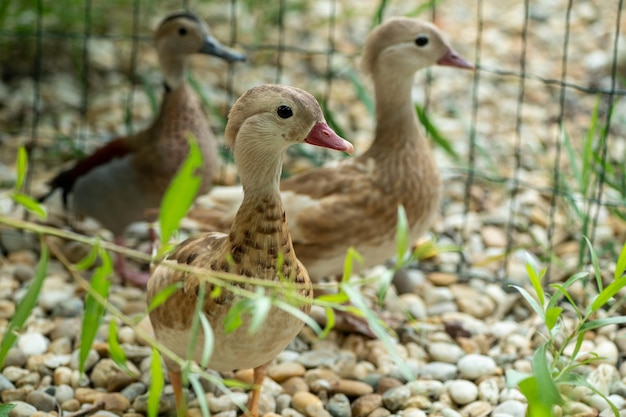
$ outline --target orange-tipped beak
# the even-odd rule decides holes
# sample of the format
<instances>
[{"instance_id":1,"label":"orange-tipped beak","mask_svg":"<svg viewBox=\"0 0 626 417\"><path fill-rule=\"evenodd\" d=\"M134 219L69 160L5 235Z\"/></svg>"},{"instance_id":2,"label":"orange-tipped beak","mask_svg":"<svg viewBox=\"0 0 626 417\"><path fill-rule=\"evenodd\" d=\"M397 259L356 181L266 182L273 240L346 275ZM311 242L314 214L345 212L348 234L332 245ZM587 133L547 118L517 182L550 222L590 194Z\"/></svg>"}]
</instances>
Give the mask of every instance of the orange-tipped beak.
<instances>
[{"instance_id":1,"label":"orange-tipped beak","mask_svg":"<svg viewBox=\"0 0 626 417\"><path fill-rule=\"evenodd\" d=\"M443 57L440 58L437 62L439 65L456 67L466 69L475 69L474 65L461 56L454 50L450 48Z\"/></svg>"},{"instance_id":2,"label":"orange-tipped beak","mask_svg":"<svg viewBox=\"0 0 626 417\"><path fill-rule=\"evenodd\" d=\"M314 145L342 151L353 155L354 149L352 144L339 136L324 122L317 122L313 127L305 139L305 142Z\"/></svg>"}]
</instances>

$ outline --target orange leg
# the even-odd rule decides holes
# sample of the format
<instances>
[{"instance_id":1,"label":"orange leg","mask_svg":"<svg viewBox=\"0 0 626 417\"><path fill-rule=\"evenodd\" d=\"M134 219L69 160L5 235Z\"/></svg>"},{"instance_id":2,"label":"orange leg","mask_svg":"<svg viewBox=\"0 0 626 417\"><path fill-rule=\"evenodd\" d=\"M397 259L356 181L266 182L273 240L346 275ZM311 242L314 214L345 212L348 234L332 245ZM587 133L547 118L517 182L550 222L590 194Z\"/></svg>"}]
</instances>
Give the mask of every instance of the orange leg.
<instances>
[{"instance_id":1,"label":"orange leg","mask_svg":"<svg viewBox=\"0 0 626 417\"><path fill-rule=\"evenodd\" d=\"M254 369L254 376L253 378L254 388L252 392L247 406L248 410L247 417L258 417L258 404L260 396L261 387L263 382L266 375L267 369L269 364L265 364Z\"/></svg>"},{"instance_id":2,"label":"orange leg","mask_svg":"<svg viewBox=\"0 0 626 417\"><path fill-rule=\"evenodd\" d=\"M170 382L172 386L174 394L176 406L177 414L178 417L184 417L186 414L186 404L185 399L183 393L182 380L182 376L180 371L169 371Z\"/></svg>"}]
</instances>

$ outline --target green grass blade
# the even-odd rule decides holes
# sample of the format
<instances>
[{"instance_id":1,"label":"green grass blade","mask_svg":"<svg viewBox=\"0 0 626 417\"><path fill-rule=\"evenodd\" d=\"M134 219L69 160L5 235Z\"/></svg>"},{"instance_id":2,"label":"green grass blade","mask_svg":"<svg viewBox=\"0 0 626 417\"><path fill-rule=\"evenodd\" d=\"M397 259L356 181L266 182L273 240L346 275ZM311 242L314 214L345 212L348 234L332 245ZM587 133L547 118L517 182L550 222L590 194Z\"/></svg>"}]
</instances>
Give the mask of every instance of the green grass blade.
<instances>
[{"instance_id":1,"label":"green grass blade","mask_svg":"<svg viewBox=\"0 0 626 417\"><path fill-rule=\"evenodd\" d=\"M430 119L424 110L424 108L417 104L415 104L415 109L419 119L433 143L441 148L456 162L460 162L460 158L458 154L454 149L450 141L442 135L434 124Z\"/></svg>"},{"instance_id":2,"label":"green grass blade","mask_svg":"<svg viewBox=\"0 0 626 417\"><path fill-rule=\"evenodd\" d=\"M430 10L443 0L428 0L426 1L425 1L412 11L406 14L407 17L415 17L424 13Z\"/></svg>"},{"instance_id":3,"label":"green grass blade","mask_svg":"<svg viewBox=\"0 0 626 417\"><path fill-rule=\"evenodd\" d=\"M553 329L557 322L563 310L563 308L559 307L551 307L546 310L546 326L550 331Z\"/></svg>"},{"instance_id":4,"label":"green grass blade","mask_svg":"<svg viewBox=\"0 0 626 417\"><path fill-rule=\"evenodd\" d=\"M352 247L349 247L346 254L346 257L344 261L344 265L342 278L342 282L347 282L352 275L354 261L361 263L363 260L362 256Z\"/></svg>"},{"instance_id":5,"label":"green grass blade","mask_svg":"<svg viewBox=\"0 0 626 417\"><path fill-rule=\"evenodd\" d=\"M353 71L348 71L347 75L351 82L355 90L358 100L365 106L368 113L371 117L375 117L375 104L372 98L367 89L360 80L357 74Z\"/></svg>"},{"instance_id":6,"label":"green grass blade","mask_svg":"<svg viewBox=\"0 0 626 417\"><path fill-rule=\"evenodd\" d=\"M159 404L164 385L164 378L161 363L160 353L154 348L153 348L150 368L152 377L148 392L147 411L148 417L157 417L159 413Z\"/></svg>"},{"instance_id":7,"label":"green grass blade","mask_svg":"<svg viewBox=\"0 0 626 417\"><path fill-rule=\"evenodd\" d=\"M542 307L538 303L530 294L530 293L523 288L515 285L510 285L519 291L522 296L528 303L535 313L545 322L546 316L545 318L545 313Z\"/></svg>"},{"instance_id":8,"label":"green grass blade","mask_svg":"<svg viewBox=\"0 0 626 417\"><path fill-rule=\"evenodd\" d=\"M403 206L399 205L397 209L397 223L395 240L396 248L396 263L395 267L399 269L405 260L409 245L409 239L408 222L405 210Z\"/></svg>"},{"instance_id":9,"label":"green grass blade","mask_svg":"<svg viewBox=\"0 0 626 417\"><path fill-rule=\"evenodd\" d=\"M200 382L198 374L189 374L189 381L192 388L195 393L196 397L203 417L210 417L210 412L206 398L204 390Z\"/></svg>"},{"instance_id":10,"label":"green grass blade","mask_svg":"<svg viewBox=\"0 0 626 417\"><path fill-rule=\"evenodd\" d=\"M227 334L239 328L243 323L243 315L250 307L250 299L240 299L230 307L224 319L224 329Z\"/></svg>"},{"instance_id":11,"label":"green grass blade","mask_svg":"<svg viewBox=\"0 0 626 417\"><path fill-rule=\"evenodd\" d=\"M384 12L387 6L387 0L381 0L375 12L371 27L373 28L374 27L380 24L383 20Z\"/></svg>"},{"instance_id":12,"label":"green grass blade","mask_svg":"<svg viewBox=\"0 0 626 417\"><path fill-rule=\"evenodd\" d=\"M22 206L27 210L43 219L47 219L47 212L44 206L39 203L38 201L27 195L20 193L13 193L12 196L13 201L18 204Z\"/></svg>"},{"instance_id":13,"label":"green grass blade","mask_svg":"<svg viewBox=\"0 0 626 417\"><path fill-rule=\"evenodd\" d=\"M249 330L249 333L255 333L259 330L261 326L265 321L269 313L272 306L271 298L263 296L259 298L252 300L251 307L251 318ZM262 288L258 288L259 290L263 290Z\"/></svg>"},{"instance_id":14,"label":"green grass blade","mask_svg":"<svg viewBox=\"0 0 626 417\"><path fill-rule=\"evenodd\" d=\"M589 239L584 235L584 239L589 250L591 258L595 276L599 292L603 290L603 286L600 269L598 261L597 255Z\"/></svg>"},{"instance_id":15,"label":"green grass blade","mask_svg":"<svg viewBox=\"0 0 626 417\"><path fill-rule=\"evenodd\" d=\"M0 404L0 417L7 417L9 416L9 412L16 407L17 407L17 404Z\"/></svg>"},{"instance_id":16,"label":"green grass blade","mask_svg":"<svg viewBox=\"0 0 626 417\"><path fill-rule=\"evenodd\" d=\"M17 191L21 190L25 180L27 172L28 166L28 155L26 150L24 146L20 146L18 149L17 159L16 163L17 175L15 186L15 190Z\"/></svg>"},{"instance_id":17,"label":"green grass blade","mask_svg":"<svg viewBox=\"0 0 626 417\"><path fill-rule=\"evenodd\" d=\"M110 358L122 369L130 374L130 370L128 368L126 364L126 356L124 351L121 347L118 340L117 335L118 334L117 327L117 322L112 319L109 324L108 345Z\"/></svg>"},{"instance_id":18,"label":"green grass blade","mask_svg":"<svg viewBox=\"0 0 626 417\"><path fill-rule=\"evenodd\" d=\"M312 317L305 313L299 308L291 304L284 302L280 300L275 300L274 303L275 305L285 311L304 322L310 328L318 335L322 333L322 329Z\"/></svg>"},{"instance_id":19,"label":"green grass blade","mask_svg":"<svg viewBox=\"0 0 626 417\"><path fill-rule=\"evenodd\" d=\"M159 291L152 299L150 304L148 307L148 312L152 311L156 308L161 305L172 295L177 291L183 287L183 282L178 282L168 286Z\"/></svg>"},{"instance_id":20,"label":"green grass blade","mask_svg":"<svg viewBox=\"0 0 626 417\"><path fill-rule=\"evenodd\" d=\"M529 279L537 297L540 306L544 307L545 303L545 297L541 282L542 277L546 273L544 268L538 276L531 261L527 261L525 265L527 273L528 273Z\"/></svg>"},{"instance_id":21,"label":"green grass blade","mask_svg":"<svg viewBox=\"0 0 626 417\"><path fill-rule=\"evenodd\" d=\"M319 336L320 339L323 339L327 337L330 332L334 327L336 320L335 312L333 308L331 307L325 307L326 317L327 319L326 324L323 330Z\"/></svg>"},{"instance_id":22,"label":"green grass blade","mask_svg":"<svg viewBox=\"0 0 626 417\"><path fill-rule=\"evenodd\" d=\"M95 337L104 312L104 306L98 302L98 300L89 294L86 298L85 303L85 313L83 319L80 339L79 358L79 372L84 374L84 366ZM91 286L94 291L104 299L108 298L110 283L109 277L112 271L112 265L110 257L103 249L100 254L102 263L94 272L91 282Z\"/></svg>"},{"instance_id":23,"label":"green grass blade","mask_svg":"<svg viewBox=\"0 0 626 417\"><path fill-rule=\"evenodd\" d=\"M82 259L76 264L73 266L79 271L84 271L91 267L96 261L101 248L98 240L91 248L89 253Z\"/></svg>"},{"instance_id":24,"label":"green grass blade","mask_svg":"<svg viewBox=\"0 0 626 417\"><path fill-rule=\"evenodd\" d=\"M181 167L168 187L162 201L159 216L159 222L161 230L161 240L162 244L166 244L177 229L182 218L186 215L196 196L201 184L201 179L198 173L202 166L203 162L201 153L196 139L191 135L187 138L189 145L189 151L187 156Z\"/></svg>"},{"instance_id":25,"label":"green grass blade","mask_svg":"<svg viewBox=\"0 0 626 417\"><path fill-rule=\"evenodd\" d=\"M613 324L621 325L626 324L626 316L613 316L615 317L610 317L599 319L589 321L583 324L579 329L583 332L599 328L605 326Z\"/></svg>"},{"instance_id":26,"label":"green grass blade","mask_svg":"<svg viewBox=\"0 0 626 417\"><path fill-rule=\"evenodd\" d=\"M35 276L26 293L22 300L18 304L16 310L3 335L0 345L0 370L8 352L18 337L16 331L21 330L37 303L38 297L42 287L43 282L46 276L49 257L47 246L42 243L40 259L36 271Z\"/></svg>"},{"instance_id":27,"label":"green grass blade","mask_svg":"<svg viewBox=\"0 0 626 417\"><path fill-rule=\"evenodd\" d=\"M214 336L213 331L209 322L205 314L200 314L199 316L201 325L204 333L204 342L202 356L200 361L200 365L204 368L207 367L214 348Z\"/></svg>"}]
</instances>

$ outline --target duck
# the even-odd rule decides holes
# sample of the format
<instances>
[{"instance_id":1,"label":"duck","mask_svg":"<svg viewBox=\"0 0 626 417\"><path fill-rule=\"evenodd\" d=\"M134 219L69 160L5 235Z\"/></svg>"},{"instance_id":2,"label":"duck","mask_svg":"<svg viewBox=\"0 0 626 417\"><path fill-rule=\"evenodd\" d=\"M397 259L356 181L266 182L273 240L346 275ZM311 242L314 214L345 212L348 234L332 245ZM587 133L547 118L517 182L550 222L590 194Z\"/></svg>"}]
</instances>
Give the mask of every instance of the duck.
<instances>
[{"instance_id":1,"label":"duck","mask_svg":"<svg viewBox=\"0 0 626 417\"><path fill-rule=\"evenodd\" d=\"M375 103L375 132L370 148L356 157L304 172L283 180L280 186L295 250L315 283L334 275L341 274L347 250L351 247L362 255L362 262L355 266L354 271L381 264L395 255L395 237L398 207L403 206L407 216L409 237L413 242L419 239L432 223L442 198L442 180L429 142L422 132L413 103L411 93L416 72L434 65L473 69L474 65L456 52L444 35L434 24L413 18L395 17L387 20L372 30L365 39L360 68L372 80ZM190 211L189 218L197 227L218 230L228 227L232 220L232 216L241 201L241 187L215 187L208 195L201 197L201 203Z\"/></svg>"},{"instance_id":2,"label":"duck","mask_svg":"<svg viewBox=\"0 0 626 417\"><path fill-rule=\"evenodd\" d=\"M265 84L250 89L238 99L230 110L224 136L225 142L232 150L243 188L244 196L228 233L211 232L192 237L180 243L170 255L155 268L147 286L147 305L163 290L173 286L178 288L165 302L149 312L149 318L156 340L182 358L186 359L191 330L201 285L206 285L205 294L209 294L215 289L195 274L174 269L172 265L184 265L212 272L225 272L272 282L280 282L285 279L296 284L295 290L304 300L312 297L312 285L306 269L298 259L292 243L279 189L283 158L287 148L297 143L306 143L351 153L354 147L334 132L326 122L318 102L311 94L295 87ZM304 324L299 318L275 306L271 307L266 318L255 333L250 333L250 317L244 317L242 325L229 333L225 328L225 321L229 311L241 297L224 288L217 297L206 297L203 303L202 312L212 327L214 348L207 367L222 372L253 367L254 389L247 405L248 415L254 417L258 415L259 390L269 364L299 332ZM178 364L170 358L165 359L178 410L184 409L181 370ZM203 341L194 345L193 359L199 362L204 349ZM242 283L240 287L255 292L255 283ZM296 305L307 314L311 303ZM205 340L201 329L195 341Z\"/></svg>"},{"instance_id":3,"label":"duck","mask_svg":"<svg viewBox=\"0 0 626 417\"><path fill-rule=\"evenodd\" d=\"M200 194L210 190L218 166L217 145L201 103L186 80L186 73L189 57L194 54L213 55L229 62L244 61L246 56L224 46L212 36L206 23L193 13L186 11L171 13L161 21L154 34L154 42L163 79L164 91L158 115L149 127L133 135L115 138L69 168L59 173L48 182L49 191L38 199L43 201L60 189L64 207L76 215L94 218L114 235L115 243L124 245L124 231L132 222L153 220L167 187L186 158L189 148L188 139L191 135L197 141L203 160L202 168L198 174L201 179ZM123 280L144 287L150 274L130 269L123 255L115 254L115 271ZM151 240L155 240L155 233L150 231Z\"/></svg>"}]
</instances>

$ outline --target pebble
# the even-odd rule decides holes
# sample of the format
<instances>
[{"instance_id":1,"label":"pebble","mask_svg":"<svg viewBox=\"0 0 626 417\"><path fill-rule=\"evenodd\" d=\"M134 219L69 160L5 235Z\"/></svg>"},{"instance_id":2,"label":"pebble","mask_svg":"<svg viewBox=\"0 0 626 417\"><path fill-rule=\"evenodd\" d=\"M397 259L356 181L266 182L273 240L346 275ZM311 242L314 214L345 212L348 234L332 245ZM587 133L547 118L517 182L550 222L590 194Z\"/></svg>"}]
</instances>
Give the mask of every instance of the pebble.
<instances>
[{"instance_id":1,"label":"pebble","mask_svg":"<svg viewBox=\"0 0 626 417\"><path fill-rule=\"evenodd\" d=\"M8 319L12 318L15 313L15 311L16 307L14 302L10 300L6 300L0 299L0 319Z\"/></svg>"},{"instance_id":2,"label":"pebble","mask_svg":"<svg viewBox=\"0 0 626 417\"><path fill-rule=\"evenodd\" d=\"M73 398L68 400L67 400L61 404L61 408L65 411L74 412L79 410L80 408L80 403L77 399Z\"/></svg>"},{"instance_id":3,"label":"pebble","mask_svg":"<svg viewBox=\"0 0 626 417\"><path fill-rule=\"evenodd\" d=\"M298 362L307 368L317 368L322 366L326 367L330 367L336 363L338 359L338 356L336 351L329 349L318 349L310 351L304 352L297 358Z\"/></svg>"},{"instance_id":4,"label":"pebble","mask_svg":"<svg viewBox=\"0 0 626 417\"><path fill-rule=\"evenodd\" d=\"M493 415L501 414L513 417L525 417L526 415L527 404L519 401L513 400L507 400L494 407L493 411Z\"/></svg>"},{"instance_id":5,"label":"pebble","mask_svg":"<svg viewBox=\"0 0 626 417\"><path fill-rule=\"evenodd\" d=\"M12 382L16 382L19 379L29 374L29 372L27 369L23 369L15 366L8 366L2 371L2 375L8 380Z\"/></svg>"},{"instance_id":6,"label":"pebble","mask_svg":"<svg viewBox=\"0 0 626 417\"><path fill-rule=\"evenodd\" d=\"M405 403L411 395L410 387L403 385L398 387L389 389L382 396L383 405L391 411L394 412L402 408Z\"/></svg>"},{"instance_id":7,"label":"pebble","mask_svg":"<svg viewBox=\"0 0 626 417\"><path fill-rule=\"evenodd\" d=\"M358 381L345 379L339 379L336 385L334 385L332 389L334 392L344 394L351 397L359 397L373 392L373 387L366 383Z\"/></svg>"},{"instance_id":8,"label":"pebble","mask_svg":"<svg viewBox=\"0 0 626 417\"><path fill-rule=\"evenodd\" d=\"M207 396L207 401L209 409L212 413L218 413L224 411L228 411L233 410L235 411L239 409L239 404L246 404L249 396L245 393L238 392L234 392L230 395L222 395L217 397L213 396Z\"/></svg>"},{"instance_id":9,"label":"pebble","mask_svg":"<svg viewBox=\"0 0 626 417\"><path fill-rule=\"evenodd\" d=\"M94 349L90 349L88 353L87 357L85 361L84 371L87 372L91 370L98 362L100 360L100 356ZM79 350L75 350L72 354L72 358L69 366L73 369L78 369L79 354Z\"/></svg>"},{"instance_id":10,"label":"pebble","mask_svg":"<svg viewBox=\"0 0 626 417\"><path fill-rule=\"evenodd\" d=\"M307 384L313 392L324 391L334 389L339 383L340 378L332 371L328 369L322 368L318 368L316 369L312 369L306 372L304 379Z\"/></svg>"},{"instance_id":11,"label":"pebble","mask_svg":"<svg viewBox=\"0 0 626 417\"><path fill-rule=\"evenodd\" d=\"M401 417L425 417L427 416L425 412L419 409L411 407L400 411L398 414Z\"/></svg>"},{"instance_id":12,"label":"pebble","mask_svg":"<svg viewBox=\"0 0 626 417\"><path fill-rule=\"evenodd\" d=\"M469 354L460 359L457 364L460 376L463 378L471 380L475 380L482 377L495 374L497 370L497 366L495 362L491 357L477 354Z\"/></svg>"},{"instance_id":13,"label":"pebble","mask_svg":"<svg viewBox=\"0 0 626 417\"><path fill-rule=\"evenodd\" d=\"M283 382L293 377L300 377L304 376L306 372L306 368L302 364L295 362L284 362L273 365L268 368L268 376L275 381L279 383Z\"/></svg>"},{"instance_id":14,"label":"pebble","mask_svg":"<svg viewBox=\"0 0 626 417\"><path fill-rule=\"evenodd\" d=\"M368 417L385 417L391 415L391 412L388 410L384 408L378 408L374 410L369 414L368 413Z\"/></svg>"},{"instance_id":15,"label":"pebble","mask_svg":"<svg viewBox=\"0 0 626 417\"><path fill-rule=\"evenodd\" d=\"M292 377L281 384L285 392L292 395L299 391L309 391L309 386L304 378L298 377Z\"/></svg>"},{"instance_id":16,"label":"pebble","mask_svg":"<svg viewBox=\"0 0 626 417\"><path fill-rule=\"evenodd\" d=\"M29 393L26 397L26 401L37 409L39 410L48 412L56 409L57 403L55 397L46 393L42 391L37 390Z\"/></svg>"},{"instance_id":17,"label":"pebble","mask_svg":"<svg viewBox=\"0 0 626 417\"><path fill-rule=\"evenodd\" d=\"M121 394L128 398L131 402L140 395L144 394L147 390L147 387L141 382L134 382L127 386L121 390Z\"/></svg>"},{"instance_id":18,"label":"pebble","mask_svg":"<svg viewBox=\"0 0 626 417\"><path fill-rule=\"evenodd\" d=\"M303 414L309 417L330 417L330 413L324 409L322 402L318 397L313 394L304 391L300 391L295 394L292 398L292 404L294 409Z\"/></svg>"},{"instance_id":19,"label":"pebble","mask_svg":"<svg viewBox=\"0 0 626 417\"><path fill-rule=\"evenodd\" d=\"M8 412L8 417L29 417L38 410L32 405L22 401L11 401L12 405L13 404L17 406Z\"/></svg>"},{"instance_id":20,"label":"pebble","mask_svg":"<svg viewBox=\"0 0 626 417\"><path fill-rule=\"evenodd\" d=\"M423 366L420 370L420 376L424 378L435 379L441 381L445 381L450 380L456 378L458 371L457 366L448 363L440 362L429 362Z\"/></svg>"},{"instance_id":21,"label":"pebble","mask_svg":"<svg viewBox=\"0 0 626 417\"><path fill-rule=\"evenodd\" d=\"M1 392L8 389L14 389L16 388L14 384L4 375L0 373L0 392Z\"/></svg>"},{"instance_id":22,"label":"pebble","mask_svg":"<svg viewBox=\"0 0 626 417\"><path fill-rule=\"evenodd\" d=\"M32 265L27 264L23 263L14 263L13 266L14 268L13 273L13 277L22 283L30 281L35 275L35 271Z\"/></svg>"},{"instance_id":23,"label":"pebble","mask_svg":"<svg viewBox=\"0 0 626 417\"><path fill-rule=\"evenodd\" d=\"M480 400L486 401L492 404L498 404L499 400L499 392L500 392L496 378L490 378L481 381L478 385L478 396Z\"/></svg>"},{"instance_id":24,"label":"pebble","mask_svg":"<svg viewBox=\"0 0 626 417\"><path fill-rule=\"evenodd\" d=\"M16 347L12 347L8 352L5 358L3 365L5 368L10 366L19 367L23 367L27 361L27 357L25 353L20 349Z\"/></svg>"},{"instance_id":25,"label":"pebble","mask_svg":"<svg viewBox=\"0 0 626 417\"><path fill-rule=\"evenodd\" d=\"M24 333L18 337L17 345L20 350L27 356L36 355L42 354L47 351L50 341L48 338L39 333Z\"/></svg>"},{"instance_id":26,"label":"pebble","mask_svg":"<svg viewBox=\"0 0 626 417\"><path fill-rule=\"evenodd\" d=\"M54 317L60 317L67 318L80 317L83 313L84 309L84 305L83 300L76 297L69 297L68 299L60 303L53 305L51 311L51 315Z\"/></svg>"},{"instance_id":27,"label":"pebble","mask_svg":"<svg viewBox=\"0 0 626 417\"><path fill-rule=\"evenodd\" d=\"M418 395L422 395L432 399L438 398L438 397L447 390L444 385L445 384L438 380L418 380L416 381L412 381L407 384L410 390L412 396Z\"/></svg>"},{"instance_id":28,"label":"pebble","mask_svg":"<svg viewBox=\"0 0 626 417\"><path fill-rule=\"evenodd\" d=\"M476 400L478 397L478 387L473 383L469 381L465 380L456 380L448 382L447 389L449 394L451 398L456 404L461 405L465 405Z\"/></svg>"},{"instance_id":29,"label":"pebble","mask_svg":"<svg viewBox=\"0 0 626 417\"><path fill-rule=\"evenodd\" d=\"M50 393L54 396L58 403L62 404L64 402L70 399L74 398L74 391L72 387L68 385L56 385L53 393Z\"/></svg>"},{"instance_id":30,"label":"pebble","mask_svg":"<svg viewBox=\"0 0 626 417\"><path fill-rule=\"evenodd\" d=\"M109 392L105 393L100 393L96 394L94 402L104 402L104 409L108 411L121 412L126 411L130 406L130 402L128 398L121 394L116 392Z\"/></svg>"},{"instance_id":31,"label":"pebble","mask_svg":"<svg viewBox=\"0 0 626 417\"><path fill-rule=\"evenodd\" d=\"M390 389L393 388L397 387L402 385L402 381L401 383L398 379L387 377L381 377L376 386L376 393L383 395L381 394L383 394Z\"/></svg>"},{"instance_id":32,"label":"pebble","mask_svg":"<svg viewBox=\"0 0 626 417\"><path fill-rule=\"evenodd\" d=\"M369 394L358 398L352 404L351 409L353 417L364 417L368 416L371 412L383 405L383 400L381 395L377 394Z\"/></svg>"},{"instance_id":33,"label":"pebble","mask_svg":"<svg viewBox=\"0 0 626 417\"><path fill-rule=\"evenodd\" d=\"M433 361L445 362L446 363L456 364L460 358L466 354L458 345L450 343L440 342L435 342L427 345L427 350L429 354Z\"/></svg>"},{"instance_id":34,"label":"pebble","mask_svg":"<svg viewBox=\"0 0 626 417\"><path fill-rule=\"evenodd\" d=\"M351 417L352 415L350 400L348 398L345 394L334 394L328 401L326 405L326 410L334 417Z\"/></svg>"}]
</instances>

